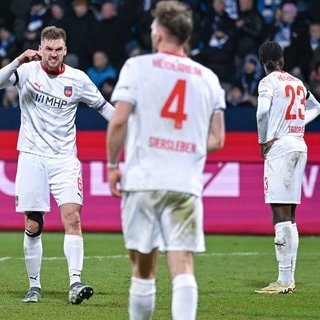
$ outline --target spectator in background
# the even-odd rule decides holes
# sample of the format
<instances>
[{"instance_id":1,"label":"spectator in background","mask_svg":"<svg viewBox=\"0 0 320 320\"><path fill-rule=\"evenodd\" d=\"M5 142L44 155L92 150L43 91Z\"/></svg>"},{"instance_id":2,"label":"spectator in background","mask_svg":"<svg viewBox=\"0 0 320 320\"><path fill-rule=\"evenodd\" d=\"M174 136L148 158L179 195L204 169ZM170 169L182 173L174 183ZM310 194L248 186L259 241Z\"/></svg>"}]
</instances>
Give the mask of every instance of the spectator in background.
<instances>
[{"instance_id":1,"label":"spectator in background","mask_svg":"<svg viewBox=\"0 0 320 320\"><path fill-rule=\"evenodd\" d=\"M307 14L311 21L315 21L319 19L320 5L320 1L318 0L308 0L308 3Z\"/></svg>"},{"instance_id":2,"label":"spectator in background","mask_svg":"<svg viewBox=\"0 0 320 320\"><path fill-rule=\"evenodd\" d=\"M2 23L8 19L12 18L11 5L10 7L11 1L0 1L0 23Z\"/></svg>"},{"instance_id":3,"label":"spectator in background","mask_svg":"<svg viewBox=\"0 0 320 320\"><path fill-rule=\"evenodd\" d=\"M227 93L226 99L227 105L227 107L235 107L248 106L248 103L244 101L244 96L243 91L241 87L237 85L234 85Z\"/></svg>"},{"instance_id":4,"label":"spectator in background","mask_svg":"<svg viewBox=\"0 0 320 320\"><path fill-rule=\"evenodd\" d=\"M139 44L136 40L132 40L128 42L127 42L125 46L126 54L127 54L127 58L132 57L145 53L142 49Z\"/></svg>"},{"instance_id":5,"label":"spectator in background","mask_svg":"<svg viewBox=\"0 0 320 320\"><path fill-rule=\"evenodd\" d=\"M29 13L32 0L23 0L25 1L17 0L11 0L11 2L10 9L12 14L12 18L11 20L13 23L13 31L17 39L21 46L23 42L25 29L28 21L29 19ZM6 2L7 1L0 1L2 2ZM8 5L7 3L5 4Z\"/></svg>"},{"instance_id":6,"label":"spectator in background","mask_svg":"<svg viewBox=\"0 0 320 320\"><path fill-rule=\"evenodd\" d=\"M71 54L67 54L64 58L64 63L74 68L79 68L79 58L76 54L70 53Z\"/></svg>"},{"instance_id":7,"label":"spectator in background","mask_svg":"<svg viewBox=\"0 0 320 320\"><path fill-rule=\"evenodd\" d=\"M236 0L225 0L225 10L234 21L238 19L239 18L238 1Z\"/></svg>"},{"instance_id":8,"label":"spectator in background","mask_svg":"<svg viewBox=\"0 0 320 320\"><path fill-rule=\"evenodd\" d=\"M309 53L306 61L310 61L309 68L309 73L307 79L309 79L313 72L314 73L317 68L317 66L320 61L320 20L312 22L311 22L309 26L309 34L308 49Z\"/></svg>"},{"instance_id":9,"label":"spectator in background","mask_svg":"<svg viewBox=\"0 0 320 320\"><path fill-rule=\"evenodd\" d=\"M110 101L111 96L113 92L116 80L113 78L106 78L102 84L101 83L100 90L101 92L104 97L107 101Z\"/></svg>"},{"instance_id":10,"label":"spectator in background","mask_svg":"<svg viewBox=\"0 0 320 320\"><path fill-rule=\"evenodd\" d=\"M270 27L274 21L279 7L282 4L283 0L257 0L257 8L261 14L264 20L264 39L268 37L270 31Z\"/></svg>"},{"instance_id":11,"label":"spectator in background","mask_svg":"<svg viewBox=\"0 0 320 320\"><path fill-rule=\"evenodd\" d=\"M89 0L89 7L90 9L93 13L96 20L101 20L101 5L103 1L104 0Z\"/></svg>"},{"instance_id":12,"label":"spectator in background","mask_svg":"<svg viewBox=\"0 0 320 320\"><path fill-rule=\"evenodd\" d=\"M158 0L152 0L148 1L142 0L137 0L135 1L125 1L121 7L119 7L119 16L122 22L125 27L125 29L130 30L130 38L136 40L143 52L151 52L152 50L150 34L150 28L153 18L151 12L155 5Z\"/></svg>"},{"instance_id":13,"label":"spectator in background","mask_svg":"<svg viewBox=\"0 0 320 320\"><path fill-rule=\"evenodd\" d=\"M68 21L66 16L67 14L67 7L65 1L61 0L53 0L51 3L50 9L51 17L49 20L47 25L53 25L60 28L66 29Z\"/></svg>"},{"instance_id":14,"label":"spectator in background","mask_svg":"<svg viewBox=\"0 0 320 320\"><path fill-rule=\"evenodd\" d=\"M179 1L183 2L189 6L192 11L193 21L194 26L193 29L190 39L186 45L186 52L188 55L193 54L194 50L198 50L199 46L201 46L201 37L202 29L201 27L206 11L203 0L181 0Z\"/></svg>"},{"instance_id":15,"label":"spectator in background","mask_svg":"<svg viewBox=\"0 0 320 320\"><path fill-rule=\"evenodd\" d=\"M209 68L216 73L219 78L221 85L227 93L229 91L234 80L234 66L235 48L236 44L235 39L230 33L230 28L228 23L220 22L214 26L215 27L208 42L204 44L204 48L197 55L192 58L201 63Z\"/></svg>"},{"instance_id":16,"label":"spectator in background","mask_svg":"<svg viewBox=\"0 0 320 320\"><path fill-rule=\"evenodd\" d=\"M91 33L94 39L94 49L107 53L109 59L112 64L116 69L118 71L126 59L125 44L129 39L129 34L117 13L116 7L111 0L104 0L101 5L101 10L100 15L101 19L95 21L94 27Z\"/></svg>"},{"instance_id":17,"label":"spectator in background","mask_svg":"<svg viewBox=\"0 0 320 320\"><path fill-rule=\"evenodd\" d=\"M202 35L201 40L204 44L208 43L212 35L216 30L218 25L221 26L221 25L225 26L230 34L234 36L235 28L234 20L230 18L229 14L225 10L225 0L213 0L203 20L203 25L201 35Z\"/></svg>"},{"instance_id":18,"label":"spectator in background","mask_svg":"<svg viewBox=\"0 0 320 320\"><path fill-rule=\"evenodd\" d=\"M320 21L318 20L319 21L312 22L309 27L309 35L310 37L309 42L310 48L314 51L319 47L320 43Z\"/></svg>"},{"instance_id":19,"label":"spectator in background","mask_svg":"<svg viewBox=\"0 0 320 320\"><path fill-rule=\"evenodd\" d=\"M285 61L284 69L293 75L307 82L306 74L307 75L309 70L308 51L309 46L308 41L308 27L305 21L297 19L298 11L297 7L294 3L286 2L280 8L280 14L279 19L275 21L271 27L268 39L277 42L282 48Z\"/></svg>"},{"instance_id":20,"label":"spectator in background","mask_svg":"<svg viewBox=\"0 0 320 320\"><path fill-rule=\"evenodd\" d=\"M108 56L105 52L101 51L94 51L92 61L92 65L86 72L89 77L97 87L100 87L107 78L109 78L116 79L117 75L116 69L114 68L112 64L109 60Z\"/></svg>"},{"instance_id":21,"label":"spectator in background","mask_svg":"<svg viewBox=\"0 0 320 320\"><path fill-rule=\"evenodd\" d=\"M261 14L264 20L265 26L267 26L271 23L273 22L276 11L281 4L282 4L283 0L257 0L257 8Z\"/></svg>"},{"instance_id":22,"label":"spectator in background","mask_svg":"<svg viewBox=\"0 0 320 320\"><path fill-rule=\"evenodd\" d=\"M256 107L257 103L257 98L259 81L263 78L263 70L260 64L257 56L253 54L249 54L245 56L244 64L242 68L240 73L239 84L242 89L243 93L243 101L247 102L250 106Z\"/></svg>"},{"instance_id":23,"label":"spectator in background","mask_svg":"<svg viewBox=\"0 0 320 320\"><path fill-rule=\"evenodd\" d=\"M309 78L309 86L310 90L314 95L317 100L320 101L320 61L319 61L311 72Z\"/></svg>"},{"instance_id":24,"label":"spectator in background","mask_svg":"<svg viewBox=\"0 0 320 320\"><path fill-rule=\"evenodd\" d=\"M18 108L19 106L19 96L16 87L12 86L11 86L4 89L2 101L2 106L6 108Z\"/></svg>"},{"instance_id":25,"label":"spectator in background","mask_svg":"<svg viewBox=\"0 0 320 320\"><path fill-rule=\"evenodd\" d=\"M50 11L47 6L46 2L43 0L32 0L30 5L28 19L25 28L22 41L22 51L28 49L32 49L37 50L40 43L40 36L42 28L48 25L49 20L51 19L51 15Z\"/></svg>"},{"instance_id":26,"label":"spectator in background","mask_svg":"<svg viewBox=\"0 0 320 320\"><path fill-rule=\"evenodd\" d=\"M20 45L17 40L13 32L12 25L13 24L8 21L3 21L0 25L0 55L1 67L5 66L7 64L20 53L21 49Z\"/></svg>"},{"instance_id":27,"label":"spectator in background","mask_svg":"<svg viewBox=\"0 0 320 320\"><path fill-rule=\"evenodd\" d=\"M79 60L79 68L83 71L87 70L91 65L92 61L93 45L93 40L92 42L95 19L93 12L89 10L88 1L86 0L73 0L71 3L71 8L70 12L67 16L67 22L65 32L66 30L68 41L68 53L77 55Z\"/></svg>"},{"instance_id":28,"label":"spectator in background","mask_svg":"<svg viewBox=\"0 0 320 320\"><path fill-rule=\"evenodd\" d=\"M264 32L263 34L264 21L262 16L260 12L256 8L254 0L239 0L239 18L235 21L236 31L236 36L237 42L235 62L236 62L236 76L239 77L241 69L244 63L244 59L247 54L257 54L258 48L263 38Z\"/></svg>"}]
</instances>

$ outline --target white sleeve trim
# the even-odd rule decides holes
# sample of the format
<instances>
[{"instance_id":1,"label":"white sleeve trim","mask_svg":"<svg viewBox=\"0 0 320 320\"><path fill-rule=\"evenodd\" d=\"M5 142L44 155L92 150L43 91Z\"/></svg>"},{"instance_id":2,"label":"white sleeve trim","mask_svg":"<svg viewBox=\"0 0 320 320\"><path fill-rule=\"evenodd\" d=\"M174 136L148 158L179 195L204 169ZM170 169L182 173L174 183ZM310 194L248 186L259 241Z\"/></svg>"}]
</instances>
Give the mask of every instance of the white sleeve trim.
<instances>
[{"instance_id":1,"label":"white sleeve trim","mask_svg":"<svg viewBox=\"0 0 320 320\"><path fill-rule=\"evenodd\" d=\"M271 104L271 99L267 96L259 96L258 99L258 106L256 116L257 120L258 138L259 143L265 143L267 138L267 134L269 118L269 111Z\"/></svg>"},{"instance_id":2,"label":"white sleeve trim","mask_svg":"<svg viewBox=\"0 0 320 320\"><path fill-rule=\"evenodd\" d=\"M12 62L0 69L0 88L2 89L14 84L16 80L15 77L11 77L20 65L20 63L17 58L12 61Z\"/></svg>"},{"instance_id":3,"label":"white sleeve trim","mask_svg":"<svg viewBox=\"0 0 320 320\"><path fill-rule=\"evenodd\" d=\"M305 120L305 124L307 124L315 119L320 113L320 104L310 91L309 90L309 95L306 101L306 107Z\"/></svg>"},{"instance_id":4,"label":"white sleeve trim","mask_svg":"<svg viewBox=\"0 0 320 320\"><path fill-rule=\"evenodd\" d=\"M105 120L110 121L110 120L112 116L114 111L114 107L108 102L106 102L106 103L102 108L98 109L98 112L102 115Z\"/></svg>"}]
</instances>

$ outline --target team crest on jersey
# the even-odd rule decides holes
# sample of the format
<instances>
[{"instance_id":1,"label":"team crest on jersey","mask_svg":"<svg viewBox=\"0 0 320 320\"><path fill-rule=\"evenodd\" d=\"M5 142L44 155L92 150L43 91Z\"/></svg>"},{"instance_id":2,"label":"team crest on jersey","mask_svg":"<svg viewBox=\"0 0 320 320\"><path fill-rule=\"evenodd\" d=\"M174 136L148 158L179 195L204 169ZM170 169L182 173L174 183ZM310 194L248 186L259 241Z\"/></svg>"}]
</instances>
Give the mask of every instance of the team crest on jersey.
<instances>
[{"instance_id":1,"label":"team crest on jersey","mask_svg":"<svg viewBox=\"0 0 320 320\"><path fill-rule=\"evenodd\" d=\"M64 94L66 97L70 97L72 94L72 87L70 86L65 86L64 90Z\"/></svg>"}]
</instances>

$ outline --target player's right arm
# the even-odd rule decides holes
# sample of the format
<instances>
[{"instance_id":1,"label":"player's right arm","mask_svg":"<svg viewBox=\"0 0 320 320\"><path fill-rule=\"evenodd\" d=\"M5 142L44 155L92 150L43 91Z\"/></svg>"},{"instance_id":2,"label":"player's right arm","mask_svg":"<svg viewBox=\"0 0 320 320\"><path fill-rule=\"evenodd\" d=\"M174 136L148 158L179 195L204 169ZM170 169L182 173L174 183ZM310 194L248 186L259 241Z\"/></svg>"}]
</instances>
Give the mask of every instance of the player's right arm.
<instances>
[{"instance_id":1,"label":"player's right arm","mask_svg":"<svg viewBox=\"0 0 320 320\"><path fill-rule=\"evenodd\" d=\"M15 84L17 81L17 76L14 74L17 69L21 64L35 60L39 60L41 57L38 52L39 51L28 49L10 63L2 68L0 70L0 89L2 89Z\"/></svg>"},{"instance_id":2,"label":"player's right arm","mask_svg":"<svg viewBox=\"0 0 320 320\"><path fill-rule=\"evenodd\" d=\"M118 185L121 179L121 173L117 165L119 162L120 154L124 146L127 130L127 124L129 116L133 109L133 105L125 101L117 101L115 104L116 107L107 129L107 147L108 177L109 187L113 195L117 197L121 197L121 191Z\"/></svg>"}]
</instances>

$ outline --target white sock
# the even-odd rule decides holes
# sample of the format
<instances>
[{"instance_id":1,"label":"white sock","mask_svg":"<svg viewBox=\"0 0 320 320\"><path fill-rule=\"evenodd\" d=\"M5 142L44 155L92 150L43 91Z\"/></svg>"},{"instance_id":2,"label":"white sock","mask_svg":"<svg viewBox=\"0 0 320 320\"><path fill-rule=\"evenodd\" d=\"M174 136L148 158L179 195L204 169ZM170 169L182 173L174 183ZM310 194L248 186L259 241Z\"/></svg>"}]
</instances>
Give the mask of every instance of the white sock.
<instances>
[{"instance_id":1,"label":"white sock","mask_svg":"<svg viewBox=\"0 0 320 320\"><path fill-rule=\"evenodd\" d=\"M147 320L151 319L155 306L156 288L155 283L155 279L140 279L132 276L131 280L131 284L129 292L129 320Z\"/></svg>"},{"instance_id":2,"label":"white sock","mask_svg":"<svg viewBox=\"0 0 320 320\"><path fill-rule=\"evenodd\" d=\"M198 300L198 290L196 281L194 275L190 274L178 274L172 281L173 286L172 291L173 289L172 298L172 315L174 320L192 320L196 319L197 308Z\"/></svg>"},{"instance_id":3,"label":"white sock","mask_svg":"<svg viewBox=\"0 0 320 320\"><path fill-rule=\"evenodd\" d=\"M292 247L291 245L292 254L291 273L291 281L295 282L295 272L297 256L299 243L299 235L296 222L295 224L294 222L292 225Z\"/></svg>"},{"instance_id":4,"label":"white sock","mask_svg":"<svg viewBox=\"0 0 320 320\"><path fill-rule=\"evenodd\" d=\"M67 260L70 282L70 286L76 282L81 282L81 271L82 273L84 254L83 239L81 236L75 235L64 235L64 253Z\"/></svg>"},{"instance_id":5,"label":"white sock","mask_svg":"<svg viewBox=\"0 0 320 320\"><path fill-rule=\"evenodd\" d=\"M275 225L275 246L276 256L278 263L278 269L279 273L278 276L278 280L282 285L287 286L291 283L291 273L292 251L292 225L291 221L286 221L284 222L280 222Z\"/></svg>"},{"instance_id":6,"label":"white sock","mask_svg":"<svg viewBox=\"0 0 320 320\"><path fill-rule=\"evenodd\" d=\"M29 287L37 287L41 288L40 279L40 272L42 259L43 251L41 236L35 237L31 237L25 234L24 235L24 242L23 242L25 262L27 272L29 280Z\"/></svg>"}]
</instances>

